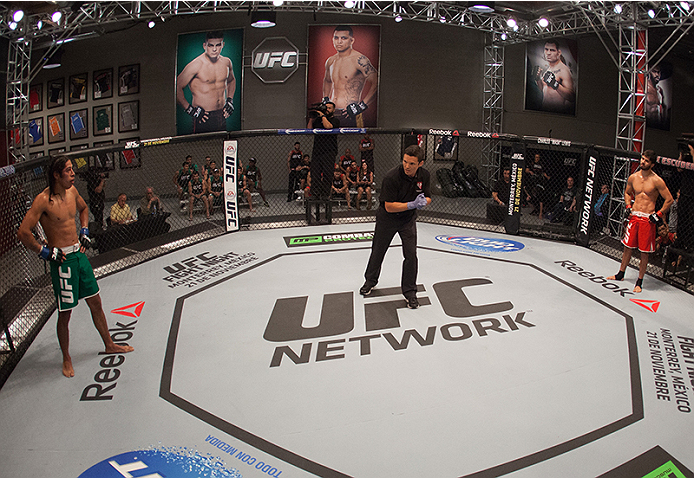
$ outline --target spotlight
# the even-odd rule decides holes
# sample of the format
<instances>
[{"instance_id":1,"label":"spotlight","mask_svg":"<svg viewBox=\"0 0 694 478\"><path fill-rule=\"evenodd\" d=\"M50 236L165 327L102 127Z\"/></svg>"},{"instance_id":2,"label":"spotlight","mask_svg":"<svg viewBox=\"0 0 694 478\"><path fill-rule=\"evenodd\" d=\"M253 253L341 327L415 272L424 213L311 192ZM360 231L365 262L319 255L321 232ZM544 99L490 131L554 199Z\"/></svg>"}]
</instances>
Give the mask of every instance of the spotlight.
<instances>
[{"instance_id":1,"label":"spotlight","mask_svg":"<svg viewBox=\"0 0 694 478\"><path fill-rule=\"evenodd\" d=\"M501 35L501 39L505 41L507 39L507 35L506 33L502 33Z\"/></svg>"},{"instance_id":2,"label":"spotlight","mask_svg":"<svg viewBox=\"0 0 694 478\"><path fill-rule=\"evenodd\" d=\"M346 1L344 3L345 8L353 8L355 6L355 2L350 0Z\"/></svg>"},{"instance_id":3,"label":"spotlight","mask_svg":"<svg viewBox=\"0 0 694 478\"><path fill-rule=\"evenodd\" d=\"M41 30L43 26L43 22L42 20L38 20L37 25L37 29L40 30Z\"/></svg>"},{"instance_id":4,"label":"spotlight","mask_svg":"<svg viewBox=\"0 0 694 478\"><path fill-rule=\"evenodd\" d=\"M655 11L653 9L649 9L647 13L648 13L648 15L651 19L655 18Z\"/></svg>"},{"instance_id":5,"label":"spotlight","mask_svg":"<svg viewBox=\"0 0 694 478\"><path fill-rule=\"evenodd\" d=\"M59 23L62 17L62 13L60 11L56 11L52 14L51 19L55 24Z\"/></svg>"},{"instance_id":6,"label":"spotlight","mask_svg":"<svg viewBox=\"0 0 694 478\"><path fill-rule=\"evenodd\" d=\"M618 14L621 14L622 12L622 5L618 3L619 4L615 4L614 8L614 12Z\"/></svg>"},{"instance_id":7,"label":"spotlight","mask_svg":"<svg viewBox=\"0 0 694 478\"><path fill-rule=\"evenodd\" d=\"M283 0L273 0L273 5L277 7L282 6L284 2Z\"/></svg>"},{"instance_id":8,"label":"spotlight","mask_svg":"<svg viewBox=\"0 0 694 478\"><path fill-rule=\"evenodd\" d=\"M18 26L17 22L13 21L11 21L8 26L9 26L10 29L14 31L17 27Z\"/></svg>"},{"instance_id":9,"label":"spotlight","mask_svg":"<svg viewBox=\"0 0 694 478\"><path fill-rule=\"evenodd\" d=\"M403 20L402 16L399 14L397 14L394 19L395 19L395 21L399 23L400 22Z\"/></svg>"},{"instance_id":10,"label":"spotlight","mask_svg":"<svg viewBox=\"0 0 694 478\"><path fill-rule=\"evenodd\" d=\"M547 28L549 24L549 20L546 18L543 17L538 20L538 22L539 26L543 28Z\"/></svg>"},{"instance_id":11,"label":"spotlight","mask_svg":"<svg viewBox=\"0 0 694 478\"><path fill-rule=\"evenodd\" d=\"M13 14L13 20L18 23L23 19L24 15L24 11L20 9L17 9Z\"/></svg>"},{"instance_id":12,"label":"spotlight","mask_svg":"<svg viewBox=\"0 0 694 478\"><path fill-rule=\"evenodd\" d=\"M684 10L688 12L690 10L690 6L689 2L683 1L679 3L681 4L680 5Z\"/></svg>"},{"instance_id":13,"label":"spotlight","mask_svg":"<svg viewBox=\"0 0 694 478\"><path fill-rule=\"evenodd\" d=\"M507 20L507 26L511 28L513 28L517 26L517 22L516 21L513 17L509 17Z\"/></svg>"},{"instance_id":14,"label":"spotlight","mask_svg":"<svg viewBox=\"0 0 694 478\"><path fill-rule=\"evenodd\" d=\"M276 26L276 12L255 11L251 13L251 25L256 28L268 28Z\"/></svg>"},{"instance_id":15,"label":"spotlight","mask_svg":"<svg viewBox=\"0 0 694 478\"><path fill-rule=\"evenodd\" d=\"M62 49L58 49L46 62L43 67L45 69L53 69L57 68L61 66L62 52L63 54Z\"/></svg>"},{"instance_id":16,"label":"spotlight","mask_svg":"<svg viewBox=\"0 0 694 478\"><path fill-rule=\"evenodd\" d=\"M445 22L446 24L446 19L444 15L441 15L439 19L440 23L444 24Z\"/></svg>"},{"instance_id":17,"label":"spotlight","mask_svg":"<svg viewBox=\"0 0 694 478\"><path fill-rule=\"evenodd\" d=\"M481 2L469 2L469 10L478 13L490 13L494 12L494 2Z\"/></svg>"},{"instance_id":18,"label":"spotlight","mask_svg":"<svg viewBox=\"0 0 694 478\"><path fill-rule=\"evenodd\" d=\"M154 28L156 24L155 23L152 19L150 22L149 20L148 26L150 29Z\"/></svg>"}]
</instances>

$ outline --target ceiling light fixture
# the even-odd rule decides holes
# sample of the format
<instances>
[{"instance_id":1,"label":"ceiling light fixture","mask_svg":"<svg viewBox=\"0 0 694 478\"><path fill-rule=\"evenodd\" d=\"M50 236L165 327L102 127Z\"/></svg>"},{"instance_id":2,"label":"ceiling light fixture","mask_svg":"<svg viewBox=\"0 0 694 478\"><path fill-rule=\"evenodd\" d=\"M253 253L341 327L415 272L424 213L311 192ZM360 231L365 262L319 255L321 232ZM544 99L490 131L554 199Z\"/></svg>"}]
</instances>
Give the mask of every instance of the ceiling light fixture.
<instances>
[{"instance_id":1,"label":"ceiling light fixture","mask_svg":"<svg viewBox=\"0 0 694 478\"><path fill-rule=\"evenodd\" d=\"M156 24L155 21L151 20L150 22L149 20L148 26L150 29L154 28Z\"/></svg>"},{"instance_id":2,"label":"ceiling light fixture","mask_svg":"<svg viewBox=\"0 0 694 478\"><path fill-rule=\"evenodd\" d=\"M268 28L276 26L276 13L267 11L255 11L251 13L251 25L256 28Z\"/></svg>"},{"instance_id":3,"label":"ceiling light fixture","mask_svg":"<svg viewBox=\"0 0 694 478\"><path fill-rule=\"evenodd\" d=\"M490 13L494 12L494 2L481 2L468 2L468 8L472 11L478 13Z\"/></svg>"},{"instance_id":4,"label":"ceiling light fixture","mask_svg":"<svg viewBox=\"0 0 694 478\"><path fill-rule=\"evenodd\" d=\"M648 15L651 19L655 18L655 11L653 9L649 9L647 13Z\"/></svg>"},{"instance_id":5,"label":"ceiling light fixture","mask_svg":"<svg viewBox=\"0 0 694 478\"><path fill-rule=\"evenodd\" d=\"M509 17L506 22L508 27L512 28L517 27L517 23L515 19L513 17Z\"/></svg>"},{"instance_id":6,"label":"ceiling light fixture","mask_svg":"<svg viewBox=\"0 0 694 478\"><path fill-rule=\"evenodd\" d=\"M355 6L355 2L350 0L346 1L344 3L345 8L353 8Z\"/></svg>"},{"instance_id":7,"label":"ceiling light fixture","mask_svg":"<svg viewBox=\"0 0 694 478\"><path fill-rule=\"evenodd\" d=\"M62 14L60 11L56 11L51 15L51 19L54 23L58 24L62 18Z\"/></svg>"},{"instance_id":8,"label":"ceiling light fixture","mask_svg":"<svg viewBox=\"0 0 694 478\"><path fill-rule=\"evenodd\" d=\"M543 17L538 20L538 22L539 26L543 28L547 28L549 24L549 20L547 18Z\"/></svg>"},{"instance_id":9,"label":"ceiling light fixture","mask_svg":"<svg viewBox=\"0 0 694 478\"><path fill-rule=\"evenodd\" d=\"M394 19L395 19L395 21L399 23L400 22L403 20L402 16L399 14L397 14Z\"/></svg>"},{"instance_id":10,"label":"ceiling light fixture","mask_svg":"<svg viewBox=\"0 0 694 478\"><path fill-rule=\"evenodd\" d=\"M24 11L20 9L17 9L13 14L13 20L18 23L19 22L24 18Z\"/></svg>"},{"instance_id":11,"label":"ceiling light fixture","mask_svg":"<svg viewBox=\"0 0 694 478\"><path fill-rule=\"evenodd\" d=\"M283 0L273 0L273 5L277 7L282 6L284 2Z\"/></svg>"},{"instance_id":12,"label":"ceiling light fixture","mask_svg":"<svg viewBox=\"0 0 694 478\"><path fill-rule=\"evenodd\" d=\"M614 8L614 12L618 14L621 14L622 12L622 5L618 3L619 4L615 4Z\"/></svg>"}]
</instances>

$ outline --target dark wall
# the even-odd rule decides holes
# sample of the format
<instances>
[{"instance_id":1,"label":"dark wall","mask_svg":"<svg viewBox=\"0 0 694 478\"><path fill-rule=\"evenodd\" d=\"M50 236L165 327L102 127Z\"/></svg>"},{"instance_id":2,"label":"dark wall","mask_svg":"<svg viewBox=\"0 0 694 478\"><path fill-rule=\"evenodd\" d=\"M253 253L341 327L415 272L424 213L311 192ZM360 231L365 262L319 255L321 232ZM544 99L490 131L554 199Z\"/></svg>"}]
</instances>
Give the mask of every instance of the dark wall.
<instances>
[{"instance_id":1,"label":"dark wall","mask_svg":"<svg viewBox=\"0 0 694 478\"><path fill-rule=\"evenodd\" d=\"M88 142L136 136L151 138L175 135L175 103L174 80L177 34L181 33L241 27L245 29L244 64L250 64L251 51L266 37L285 36L299 48L302 65L285 84L263 84L249 68L244 68L240 84L242 88L242 129L305 128L306 58L308 24L381 24L381 49L379 101L379 126L383 128L426 128L483 130L484 32L431 23L405 21L398 24L391 19L320 14L314 23L312 14L278 13L278 26L266 30L250 28L247 13L178 16L150 29L143 24L91 40L75 41L64 46L63 65L60 69L42 72L35 80L45 85L47 80L88 72L90 85L88 102L44 111L31 117L89 107L91 135L91 106L111 102L114 106L114 121L118 101L140 99L140 130L135 133L90 137ZM614 146L616 125L618 76L617 69L602 43L593 35L577 38L579 47L579 72L576 117L524 111L525 45L506 46L505 56L504 132L527 135L548 136L575 141ZM694 101L690 93L692 85L691 63L683 60L675 68L675 105L671 133L647 129L646 146L664 154L675 154L674 138L683 130L691 130L686 115ZM141 90L139 95L91 101L92 71L139 62L141 66ZM69 138L64 144L42 146L44 150L71 145Z\"/></svg>"}]
</instances>

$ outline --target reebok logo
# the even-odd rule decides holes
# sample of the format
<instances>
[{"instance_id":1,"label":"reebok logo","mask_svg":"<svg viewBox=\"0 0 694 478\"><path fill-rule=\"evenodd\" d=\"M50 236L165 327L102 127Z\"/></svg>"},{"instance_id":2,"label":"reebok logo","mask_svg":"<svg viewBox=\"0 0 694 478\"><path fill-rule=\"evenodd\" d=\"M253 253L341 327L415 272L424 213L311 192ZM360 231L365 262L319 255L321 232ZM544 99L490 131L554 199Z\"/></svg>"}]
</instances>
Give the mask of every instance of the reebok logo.
<instances>
[{"instance_id":1,"label":"reebok logo","mask_svg":"<svg viewBox=\"0 0 694 478\"><path fill-rule=\"evenodd\" d=\"M119 308L111 310L111 313L122 315L128 317L139 318L142 310L145 304L144 300L139 302L135 303ZM133 309L131 311L127 309Z\"/></svg>"}]
</instances>

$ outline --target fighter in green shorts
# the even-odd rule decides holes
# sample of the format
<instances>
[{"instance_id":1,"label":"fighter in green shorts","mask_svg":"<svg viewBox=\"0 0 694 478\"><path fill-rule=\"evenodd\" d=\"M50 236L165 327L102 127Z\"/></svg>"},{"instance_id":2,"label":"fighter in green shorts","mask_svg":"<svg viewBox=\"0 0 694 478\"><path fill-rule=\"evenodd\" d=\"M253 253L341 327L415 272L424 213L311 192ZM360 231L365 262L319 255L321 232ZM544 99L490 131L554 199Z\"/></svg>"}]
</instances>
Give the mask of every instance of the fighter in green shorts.
<instances>
[{"instance_id":1,"label":"fighter in green shorts","mask_svg":"<svg viewBox=\"0 0 694 478\"><path fill-rule=\"evenodd\" d=\"M48 187L37 195L18 230L18 239L30 250L38 253L39 257L51 264L51 274L58 307L57 333L63 360L62 372L67 377L74 377L74 370L69 350L69 323L72 311L80 299L84 298L90 310L93 322L105 346L105 352L109 354L119 354L132 351L133 347L126 344L115 344L111 337L93 271L84 253L85 249L91 245L88 227L89 213L86 203L74 186L75 175L71 161L62 155L52 159L48 172ZM46 237L45 244L40 243L34 236L32 232L40 222ZM78 238L74 218L78 214L82 226Z\"/></svg>"}]
</instances>

